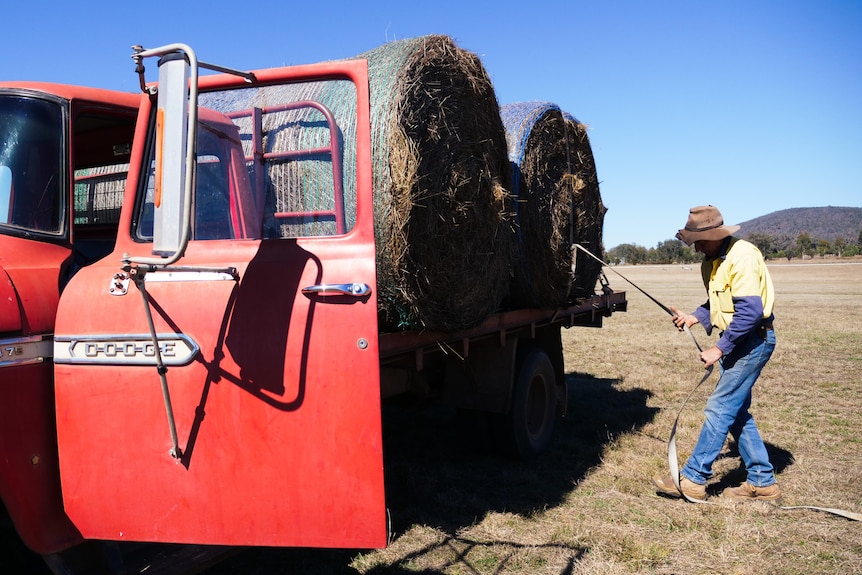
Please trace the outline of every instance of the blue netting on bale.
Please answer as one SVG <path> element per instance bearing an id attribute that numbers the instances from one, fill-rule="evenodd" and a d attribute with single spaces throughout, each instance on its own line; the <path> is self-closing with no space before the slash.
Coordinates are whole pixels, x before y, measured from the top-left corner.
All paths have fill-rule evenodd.
<path id="1" fill-rule="evenodd" d="M 553 307 L 564 304 L 568 299 L 573 276 L 571 239 L 573 195 L 577 183 L 572 176 L 572 163 L 566 124 L 563 113 L 557 105 L 547 102 L 520 102 L 501 106 L 501 116 L 506 130 L 507 146 L 512 173 L 512 190 L 515 201 L 517 229 L 517 257 L 515 261 L 511 300 L 517 305 L 536 307 Z"/>

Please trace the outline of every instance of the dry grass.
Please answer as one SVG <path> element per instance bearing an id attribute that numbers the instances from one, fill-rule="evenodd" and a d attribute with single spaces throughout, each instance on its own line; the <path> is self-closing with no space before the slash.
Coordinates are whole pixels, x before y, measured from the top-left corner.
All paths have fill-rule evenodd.
<path id="1" fill-rule="evenodd" d="M 394 537 L 388 549 L 367 552 L 287 550 L 249 552 L 217 573 L 241 568 L 244 573 L 607 574 L 658 573 L 797 574 L 862 573 L 862 525 L 831 515 L 810 511 L 783 511 L 763 503 L 698 505 L 657 497 L 648 478 L 666 468 L 666 439 L 680 403 L 702 373 L 689 337 L 677 332 L 661 309 L 611 273 L 611 286 L 629 292 L 629 311 L 609 318 L 602 329 L 575 329 L 564 332 L 571 409 L 549 451 L 537 460 L 521 464 L 485 456 L 465 428 L 445 410 L 386 412 L 387 485 Z M 860 384 L 862 372 L 862 265 L 770 265 L 779 298 L 776 312 L 777 350 L 755 389 L 753 411 L 776 466 L 786 505 L 818 505 L 862 512 L 862 430 Z M 619 268 L 621 272 L 662 302 L 689 310 L 702 301 L 698 268 L 666 267 Z M 678 440 L 681 459 L 687 456 L 699 430 L 708 384 L 696 393 L 681 419 Z M 718 462 L 710 493 L 744 479 L 737 453 L 727 450 Z M 710 341 L 699 328 L 695 332 L 703 345 Z"/>

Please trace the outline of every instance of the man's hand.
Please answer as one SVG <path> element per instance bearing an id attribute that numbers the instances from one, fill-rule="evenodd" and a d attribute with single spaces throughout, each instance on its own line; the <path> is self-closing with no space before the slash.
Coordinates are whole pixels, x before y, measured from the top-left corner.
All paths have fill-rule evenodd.
<path id="1" fill-rule="evenodd" d="M 700 356 L 702 362 L 706 365 L 703 367 L 708 368 L 713 365 L 717 362 L 722 358 L 723 354 L 722 350 L 716 346 L 714 346 L 703 351 Z"/>
<path id="2" fill-rule="evenodd" d="M 699 321 L 693 314 L 686 314 L 672 306 L 670 308 L 674 315 L 673 316 L 672 321 L 679 331 L 683 331 L 686 326 L 690 327 L 695 324 L 699 323 Z"/>

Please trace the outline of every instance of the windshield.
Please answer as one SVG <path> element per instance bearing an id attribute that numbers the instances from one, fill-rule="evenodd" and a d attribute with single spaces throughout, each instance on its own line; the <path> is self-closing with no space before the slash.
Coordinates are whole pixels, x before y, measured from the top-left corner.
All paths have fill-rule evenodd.
<path id="1" fill-rule="evenodd" d="M 61 232 L 63 207 L 60 191 L 62 152 L 62 111 L 59 104 L 34 98 L 21 96 L 2 96 L 0 100 L 0 225 L 9 225 L 29 231 L 56 234 Z"/>

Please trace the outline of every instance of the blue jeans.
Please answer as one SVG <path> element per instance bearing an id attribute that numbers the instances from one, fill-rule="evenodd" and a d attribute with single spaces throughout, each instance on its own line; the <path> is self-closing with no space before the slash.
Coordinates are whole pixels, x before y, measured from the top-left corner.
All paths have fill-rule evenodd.
<path id="1" fill-rule="evenodd" d="M 712 475 L 712 465 L 720 453 L 729 433 L 736 440 L 740 455 L 747 469 L 747 481 L 757 487 L 765 487 L 776 483 L 773 467 L 752 415 L 748 411 L 751 404 L 752 389 L 764 366 L 772 355 L 776 342 L 774 330 L 768 330 L 764 339 L 756 330 L 742 341 L 726 356 L 719 361 L 720 378 L 707 402 L 704 412 L 706 417 L 694 450 L 681 471 L 681 475 L 698 484 L 704 485 Z"/>

